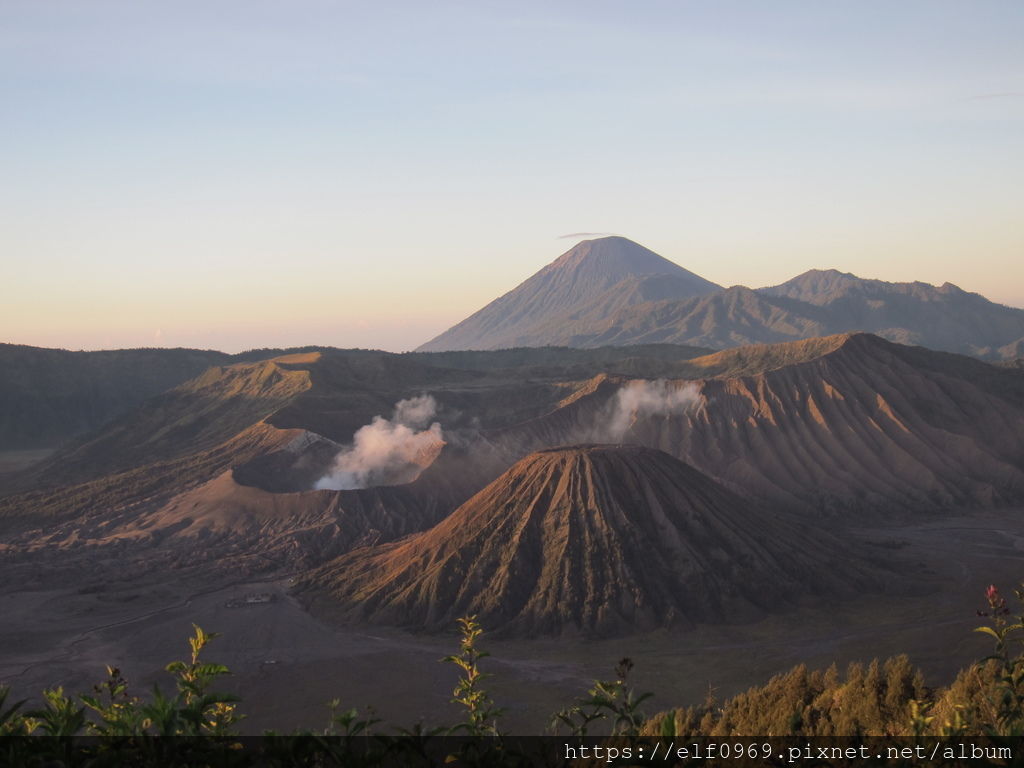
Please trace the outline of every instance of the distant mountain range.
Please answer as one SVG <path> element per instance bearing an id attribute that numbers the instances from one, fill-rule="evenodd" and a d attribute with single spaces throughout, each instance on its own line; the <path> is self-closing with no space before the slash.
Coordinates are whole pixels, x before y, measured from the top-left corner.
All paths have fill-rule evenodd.
<path id="1" fill-rule="evenodd" d="M 833 270 L 812 270 L 777 286 L 755 289 L 739 286 L 725 289 L 690 272 L 624 237 L 610 237 L 583 241 L 506 294 L 419 348 L 423 351 L 557 345 L 571 347 L 671 343 L 722 349 L 750 344 L 783 342 L 853 331 L 868 331 L 893 341 L 996 360 L 1024 356 L 1024 310 L 1001 305 L 947 283 L 937 287 L 924 283 L 887 283 Z"/>

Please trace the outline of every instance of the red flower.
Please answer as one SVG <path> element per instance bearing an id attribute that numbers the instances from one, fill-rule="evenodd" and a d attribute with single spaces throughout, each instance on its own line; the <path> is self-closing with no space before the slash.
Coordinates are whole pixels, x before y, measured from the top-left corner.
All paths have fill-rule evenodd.
<path id="1" fill-rule="evenodd" d="M 1000 593 L 995 585 L 990 585 L 985 592 L 988 603 L 991 610 L 991 614 L 985 614 L 994 617 L 1006 616 L 1009 612 L 1005 598 L 1001 597 Z"/>

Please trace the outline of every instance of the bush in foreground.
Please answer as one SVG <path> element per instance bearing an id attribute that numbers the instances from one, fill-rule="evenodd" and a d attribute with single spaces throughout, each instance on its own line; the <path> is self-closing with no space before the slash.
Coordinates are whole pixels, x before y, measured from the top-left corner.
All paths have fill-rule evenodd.
<path id="1" fill-rule="evenodd" d="M 850 666 L 842 673 L 835 667 L 810 672 L 802 665 L 717 705 L 711 694 L 702 705 L 675 709 L 647 719 L 640 707 L 651 695 L 636 693 L 628 683 L 632 661 L 621 659 L 612 680 L 597 681 L 582 697 L 552 716 L 551 730 L 562 737 L 533 752 L 500 730 L 502 711 L 491 699 L 480 663 L 489 656 L 477 644 L 483 631 L 473 616 L 459 619 L 460 651 L 442 660 L 460 670 L 452 701 L 461 707 L 463 719 L 452 724 L 387 727 L 372 715 L 332 702 L 329 724 L 321 731 L 307 730 L 246 740 L 238 737 L 239 699 L 214 689 L 228 667 L 205 660 L 204 652 L 216 635 L 194 626 L 189 658 L 165 666 L 175 685 L 170 693 L 156 686 L 146 700 L 134 695 L 116 667 L 88 695 L 68 696 L 61 687 L 42 691 L 42 706 L 26 710 L 24 701 L 12 702 L 9 689 L 0 685 L 0 766 L 210 766 L 289 765 L 328 766 L 436 765 L 512 766 L 570 762 L 588 764 L 593 760 L 571 760 L 552 744 L 605 744 L 616 756 L 594 764 L 635 764 L 641 749 L 662 740 L 697 744 L 741 738 L 819 741 L 915 738 L 942 739 L 944 743 L 974 739 L 1020 749 L 1024 735 L 1024 614 L 1014 616 L 995 586 L 986 590 L 988 624 L 977 629 L 993 638 L 994 652 L 963 672 L 946 688 L 930 689 L 905 655 Z M 1016 598 L 1024 605 L 1024 590 Z"/>

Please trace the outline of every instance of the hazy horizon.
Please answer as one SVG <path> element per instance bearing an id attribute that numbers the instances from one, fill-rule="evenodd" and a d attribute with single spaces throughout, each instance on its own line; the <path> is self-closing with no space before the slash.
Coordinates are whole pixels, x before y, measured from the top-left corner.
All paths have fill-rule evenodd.
<path id="1" fill-rule="evenodd" d="M 572 246 L 571 233 L 620 233 L 719 285 L 772 286 L 816 267 L 889 281 L 949 282 L 1008 306 L 1024 307 L 1024 48 L 1024 5 L 911 1 L 897 5 L 727 2 L 703 5 L 662 2 L 626 7 L 615 3 L 397 4 L 384 8 L 304 2 L 138 4 L 120 1 L 35 3 L 15 0 L 0 7 L 0 60 L 5 96 L 2 142 L 0 341 L 72 349 L 182 346 L 225 350 L 313 345 L 404 350 L 416 347 L 509 290 Z"/>
<path id="2" fill-rule="evenodd" d="M 110 345 L 105 342 L 98 346 L 76 346 L 58 343 L 40 344 L 16 340 L 0 340 L 8 343 L 82 351 L 96 351 L 132 348 L 191 348 L 215 350 L 232 354 L 264 348 L 292 348 L 313 346 L 324 347 L 373 349 L 391 352 L 410 352 L 460 321 L 481 307 L 476 307 L 461 315 L 427 324 L 398 315 L 380 319 L 372 326 L 367 322 L 358 320 L 346 327 L 339 321 L 332 326 L 326 320 L 323 328 L 311 331 L 314 340 L 304 340 L 301 336 L 303 330 L 274 328 L 269 326 L 246 325 L 244 329 L 234 331 L 230 328 L 209 329 L 195 332 L 194 338 L 205 339 L 208 343 L 175 343 L 169 339 L 165 341 L 162 330 L 154 332 L 151 342 L 147 343 L 142 333 L 136 337 L 142 340 L 139 344 Z M 357 343 L 343 344 L 315 339 L 340 338 L 355 339 L 385 339 L 385 344 Z M 234 338 L 260 338 L 267 341 L 254 343 L 237 343 Z M 131 329 L 121 329 L 122 336 L 130 338 Z M 425 327 L 437 327 L 422 336 Z M 497 298 L 499 294 L 483 302 L 481 306 Z M 830 266 L 815 269 L 836 269 Z M 873 276 L 855 275 L 866 279 Z M 246 323 L 246 318 L 240 318 L 241 323 Z M 413 340 L 403 343 L 407 337 Z M 746 286 L 756 288 L 766 286 Z M 1008 304 L 1020 308 L 1024 306 Z"/>

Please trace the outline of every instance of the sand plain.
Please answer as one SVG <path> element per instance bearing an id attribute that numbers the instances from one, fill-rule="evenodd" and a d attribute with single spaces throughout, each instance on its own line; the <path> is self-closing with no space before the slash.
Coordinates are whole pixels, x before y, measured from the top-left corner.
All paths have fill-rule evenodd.
<path id="1" fill-rule="evenodd" d="M 51 579 L 24 557 L 0 559 L 0 682 L 11 686 L 18 697 L 37 697 L 42 688 L 62 684 L 67 691 L 84 692 L 105 677 L 105 664 L 118 666 L 140 696 L 157 683 L 166 688 L 172 684 L 162 667 L 185 654 L 192 623 L 222 634 L 209 649 L 209 659 L 227 664 L 233 672 L 222 687 L 242 695 L 245 733 L 326 725 L 329 700 L 339 699 L 343 707 L 370 707 L 390 724 L 455 720 L 458 710 L 448 702 L 458 673 L 438 660 L 456 649 L 456 633 L 430 635 L 382 627 L 337 625 L 307 612 L 289 592 L 290 578 L 234 581 L 225 569 L 197 568 L 121 578 L 107 559 L 97 568 L 86 550 L 71 553 Z M 505 728 L 516 733 L 541 733 L 551 713 L 584 693 L 593 679 L 609 675 L 619 657 L 633 658 L 635 687 L 655 693 L 648 712 L 702 701 L 710 685 L 721 699 L 801 663 L 817 668 L 906 652 L 924 671 L 929 685 L 942 684 L 989 649 L 984 638 L 971 630 L 983 621 L 974 612 L 984 606 L 983 588 L 994 582 L 1007 593 L 1024 578 L 1024 510 L 1014 509 L 922 517 L 917 523 L 858 530 L 855 536 L 898 557 L 906 572 L 887 595 L 865 595 L 829 604 L 808 602 L 755 622 L 700 626 L 688 632 L 661 631 L 613 639 L 546 638 L 505 640 L 484 637 L 483 645 L 494 655 L 485 662 L 495 700 L 506 709 Z M 123 558 L 147 557 L 146 551 L 124 551 Z M 264 602 L 245 602 L 255 596 L 268 596 Z"/>

